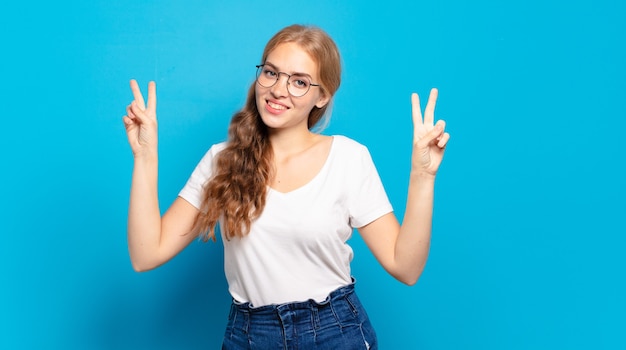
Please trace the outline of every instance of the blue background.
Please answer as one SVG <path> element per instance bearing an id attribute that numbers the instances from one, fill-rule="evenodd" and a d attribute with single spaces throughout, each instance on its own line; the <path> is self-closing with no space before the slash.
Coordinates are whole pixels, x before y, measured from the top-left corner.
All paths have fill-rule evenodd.
<path id="1" fill-rule="evenodd" d="M 353 266 L 360 294 L 378 331 L 381 349 L 547 349 L 626 348 L 625 213 L 626 180 L 624 133 L 626 114 L 626 5 L 618 0 L 574 1 L 390 1 L 367 5 L 361 1 L 267 1 L 263 2 L 185 1 L 105 1 L 7 2 L 0 8 L 0 117 L 0 159 L 2 166 L 0 226 L 0 349 L 211 349 L 219 347 L 229 303 L 223 271 L 221 243 L 195 243 L 162 268 L 141 275 L 133 272 L 128 258 L 125 229 L 132 160 L 121 119 L 131 98 L 127 80 L 137 78 L 145 91 L 149 79 L 158 83 L 160 133 L 160 201 L 165 211 L 209 145 L 224 139 L 230 116 L 241 107 L 265 42 L 279 29 L 291 23 L 317 24 L 329 32 L 341 49 L 345 69 L 328 134 L 343 134 L 368 145 L 399 217 L 404 212 L 411 142 L 410 93 L 414 91 L 425 97 L 432 86 L 441 89 L 436 116 L 447 121 L 452 138 L 438 178 L 432 249 L 427 268 L 416 286 L 410 288 L 395 281 L 382 270 L 357 235 L 352 241 L 357 254 Z"/>

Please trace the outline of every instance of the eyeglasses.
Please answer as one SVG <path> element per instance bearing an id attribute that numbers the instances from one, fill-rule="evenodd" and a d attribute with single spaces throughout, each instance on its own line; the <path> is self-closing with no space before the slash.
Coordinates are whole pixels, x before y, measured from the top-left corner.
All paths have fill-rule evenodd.
<path id="1" fill-rule="evenodd" d="M 264 64 L 256 65 L 257 70 L 256 75 L 256 80 L 259 85 L 268 88 L 274 86 L 279 79 L 281 73 L 288 76 L 287 83 L 287 89 L 290 95 L 294 97 L 300 97 L 305 95 L 309 91 L 311 86 L 321 86 L 318 84 L 313 84 L 308 76 L 300 74 L 295 74 L 291 75 L 283 72 L 278 72 L 274 67 Z"/>

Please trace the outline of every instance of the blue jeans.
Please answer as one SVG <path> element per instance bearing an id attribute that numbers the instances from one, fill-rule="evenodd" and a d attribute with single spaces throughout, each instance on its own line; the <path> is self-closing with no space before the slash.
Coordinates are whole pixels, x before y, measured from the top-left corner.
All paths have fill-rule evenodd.
<path id="1" fill-rule="evenodd" d="M 311 300 L 303 302 L 264 306 L 256 308 L 250 307 L 249 303 L 241 303 L 233 302 L 230 313 L 222 347 L 223 350 L 246 349 L 281 349 L 285 350 L 298 349 L 324 349 L 335 350 L 368 349 L 373 350 L 378 349 L 376 335 L 367 315 L 354 290 L 354 282 L 334 291 L 321 303 Z"/>

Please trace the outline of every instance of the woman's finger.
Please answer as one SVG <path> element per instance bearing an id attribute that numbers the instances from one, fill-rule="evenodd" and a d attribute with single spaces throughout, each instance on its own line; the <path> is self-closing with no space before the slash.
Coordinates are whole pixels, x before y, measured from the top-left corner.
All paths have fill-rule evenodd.
<path id="1" fill-rule="evenodd" d="M 450 137 L 449 133 L 444 133 L 439 141 L 438 140 L 437 146 L 440 148 L 445 148 L 450 138 Z"/>
<path id="2" fill-rule="evenodd" d="M 157 103 L 156 94 L 156 84 L 154 81 L 150 81 L 148 87 L 148 104 L 147 108 L 152 112 L 156 112 L 156 101 Z"/>
<path id="3" fill-rule="evenodd" d="M 134 124 L 134 122 L 132 118 L 126 115 L 127 116 L 123 116 L 123 123 L 124 123 L 126 127 L 128 127 Z"/>
<path id="4" fill-rule="evenodd" d="M 131 91 L 132 91 L 134 98 L 138 105 L 142 110 L 145 110 L 145 103 L 139 87 L 137 81 L 131 78 L 130 83 Z"/>
<path id="5" fill-rule="evenodd" d="M 130 107 L 129 114 L 127 115 L 131 116 L 140 123 L 144 123 L 146 117 L 145 115 L 145 111 L 139 107 L 139 106 L 137 101 L 132 101 Z"/>
<path id="6" fill-rule="evenodd" d="M 434 123 L 434 115 L 436 103 L 438 95 L 438 91 L 436 88 L 432 88 L 430 92 L 429 98 L 424 112 L 424 117 L 423 124 L 428 126 L 432 126 Z"/>
<path id="7" fill-rule="evenodd" d="M 135 117 L 135 114 L 133 112 L 131 108 L 132 104 L 132 103 L 128 105 L 126 109 L 127 115 L 129 117 L 132 119 L 136 118 Z"/>
<path id="8" fill-rule="evenodd" d="M 412 116 L 414 127 L 416 127 L 422 125 L 422 117 L 420 103 L 419 97 L 417 93 L 412 93 L 411 96 L 412 112 Z"/>
<path id="9" fill-rule="evenodd" d="M 443 133 L 445 128 L 445 122 L 441 120 L 437 122 L 437 123 L 432 130 L 431 130 L 419 140 L 418 145 L 418 147 L 423 148 L 427 147 L 432 143 L 442 136 Z"/>

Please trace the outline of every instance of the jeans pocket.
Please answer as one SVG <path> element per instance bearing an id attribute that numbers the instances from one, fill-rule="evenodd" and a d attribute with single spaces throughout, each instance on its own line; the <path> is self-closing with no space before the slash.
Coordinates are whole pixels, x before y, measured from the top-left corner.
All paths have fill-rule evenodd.
<path id="1" fill-rule="evenodd" d="M 360 315 L 363 308 L 355 293 L 352 293 L 345 296 L 346 301 L 349 307 L 355 318 L 360 319 Z"/>

